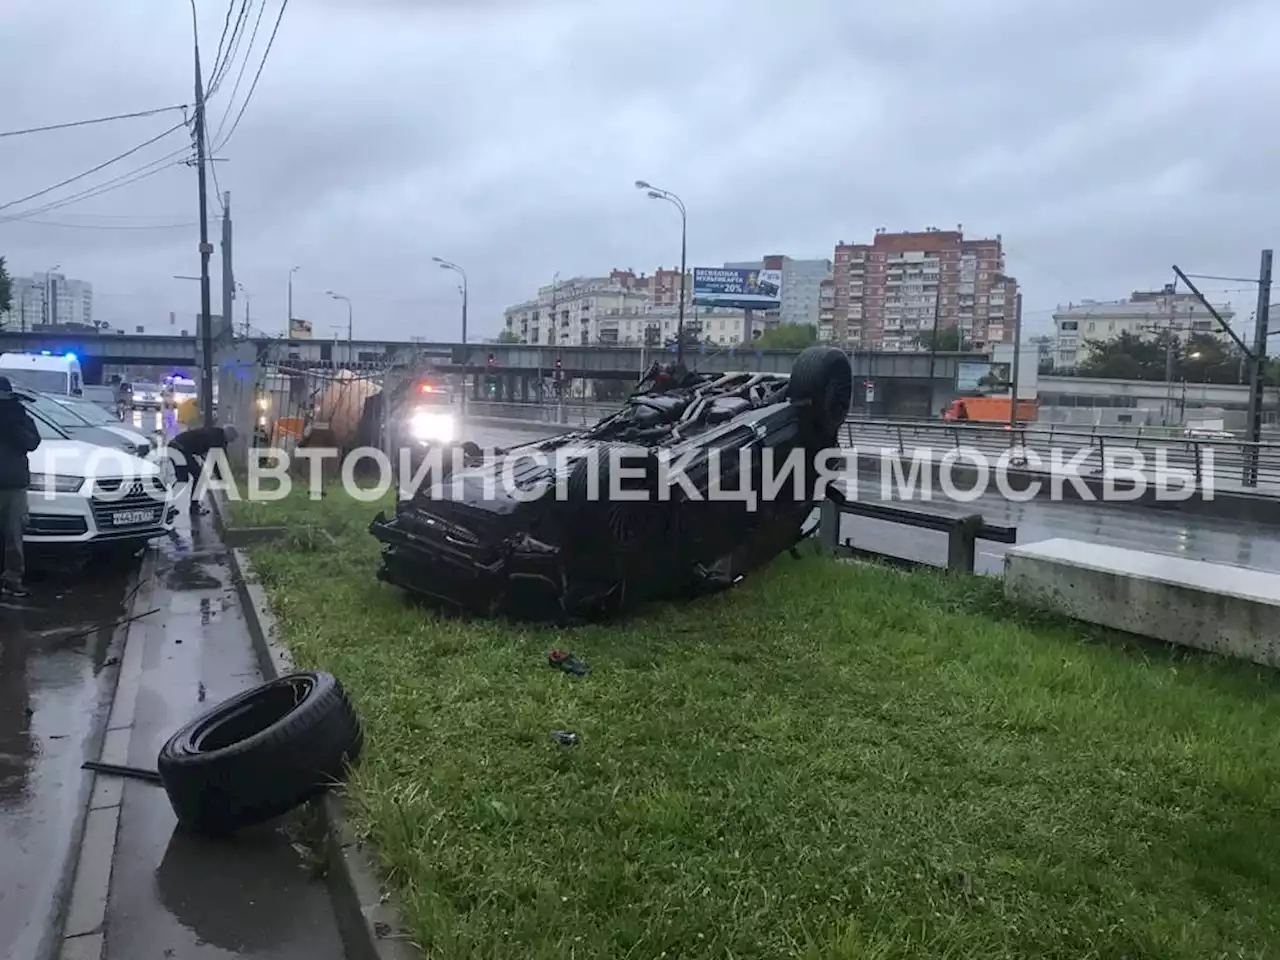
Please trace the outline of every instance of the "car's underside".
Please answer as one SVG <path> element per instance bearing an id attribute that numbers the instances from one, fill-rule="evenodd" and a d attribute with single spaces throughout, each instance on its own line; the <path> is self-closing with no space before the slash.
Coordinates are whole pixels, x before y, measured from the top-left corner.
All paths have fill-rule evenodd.
<path id="1" fill-rule="evenodd" d="M 370 530 L 384 545 L 381 579 L 444 605 L 483 614 L 535 619 L 595 619 L 614 614 L 641 600 L 668 599 L 724 588 L 796 543 L 812 506 L 812 457 L 835 440 L 835 427 L 847 412 L 853 378 L 846 355 L 818 347 L 821 363 L 798 364 L 792 376 L 761 373 L 697 375 L 678 367 L 653 367 L 619 411 L 587 429 L 491 454 L 443 463 L 388 519 L 380 515 Z M 798 455 L 803 462 L 801 482 L 784 484 L 769 497 L 760 497 L 762 470 Z"/>

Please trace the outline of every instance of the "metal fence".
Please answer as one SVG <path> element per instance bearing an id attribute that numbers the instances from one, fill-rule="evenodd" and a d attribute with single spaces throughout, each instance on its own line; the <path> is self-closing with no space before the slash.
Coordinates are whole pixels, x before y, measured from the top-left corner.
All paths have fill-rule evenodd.
<path id="1" fill-rule="evenodd" d="M 1050 467 L 1054 462 L 1069 462 L 1078 473 L 1102 475 L 1140 461 L 1146 475 L 1161 469 L 1189 473 L 1199 486 L 1261 488 L 1280 493 L 1280 444 L 1265 442 L 1256 444 L 1239 440 L 1191 438 L 1154 434 L 1087 431 L 1033 424 L 1011 428 L 999 425 L 913 421 L 892 421 L 851 418 L 846 421 L 841 439 L 843 446 L 868 450 L 891 450 L 907 457 L 922 449 L 937 451 L 957 450 L 972 451 L 994 460 L 1007 455 L 1009 464 Z"/>

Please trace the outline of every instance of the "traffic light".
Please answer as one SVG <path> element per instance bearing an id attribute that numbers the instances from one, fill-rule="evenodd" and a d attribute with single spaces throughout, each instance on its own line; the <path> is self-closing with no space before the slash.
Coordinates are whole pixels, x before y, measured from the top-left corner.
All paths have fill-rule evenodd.
<path id="1" fill-rule="evenodd" d="M 495 357 L 493 353 L 488 354 L 487 362 L 488 366 L 492 367 L 495 363 Z"/>

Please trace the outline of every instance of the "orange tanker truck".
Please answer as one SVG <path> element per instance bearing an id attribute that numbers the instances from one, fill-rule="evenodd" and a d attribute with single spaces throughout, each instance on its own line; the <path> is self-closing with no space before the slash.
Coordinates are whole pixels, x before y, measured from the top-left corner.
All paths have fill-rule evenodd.
<path id="1" fill-rule="evenodd" d="M 952 400 L 943 413 L 943 420 L 948 421 L 960 421 L 1002 423 L 1009 423 L 1012 399 L 1007 397 L 965 397 Z M 1038 400 L 1018 400 L 1017 418 L 1018 422 L 1035 422 L 1038 417 Z"/>

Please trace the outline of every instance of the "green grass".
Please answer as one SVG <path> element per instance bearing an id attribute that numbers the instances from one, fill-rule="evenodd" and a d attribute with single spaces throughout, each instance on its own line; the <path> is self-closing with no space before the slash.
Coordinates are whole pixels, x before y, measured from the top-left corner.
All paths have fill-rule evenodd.
<path id="1" fill-rule="evenodd" d="M 432 958 L 975 958 L 1207 958 L 1280 956 L 1280 704 L 1271 675 L 1248 667 L 1115 638 L 1009 607 L 995 582 L 786 557 L 725 595 L 688 605 L 655 609 L 620 628 L 557 632 L 498 623 L 443 621 L 374 580 L 378 545 L 365 528 L 376 507 L 335 496 L 307 506 L 338 539 L 338 549 L 302 543 L 255 548 L 252 554 L 298 661 L 330 670 L 350 689 L 367 728 L 367 753 L 350 786 L 351 808 L 404 900 L 411 933 Z M 570 648 L 594 667 L 585 679 L 562 675 L 545 665 L 550 647 Z M 562 748 L 549 737 L 557 728 L 577 731 L 581 745 Z"/>

